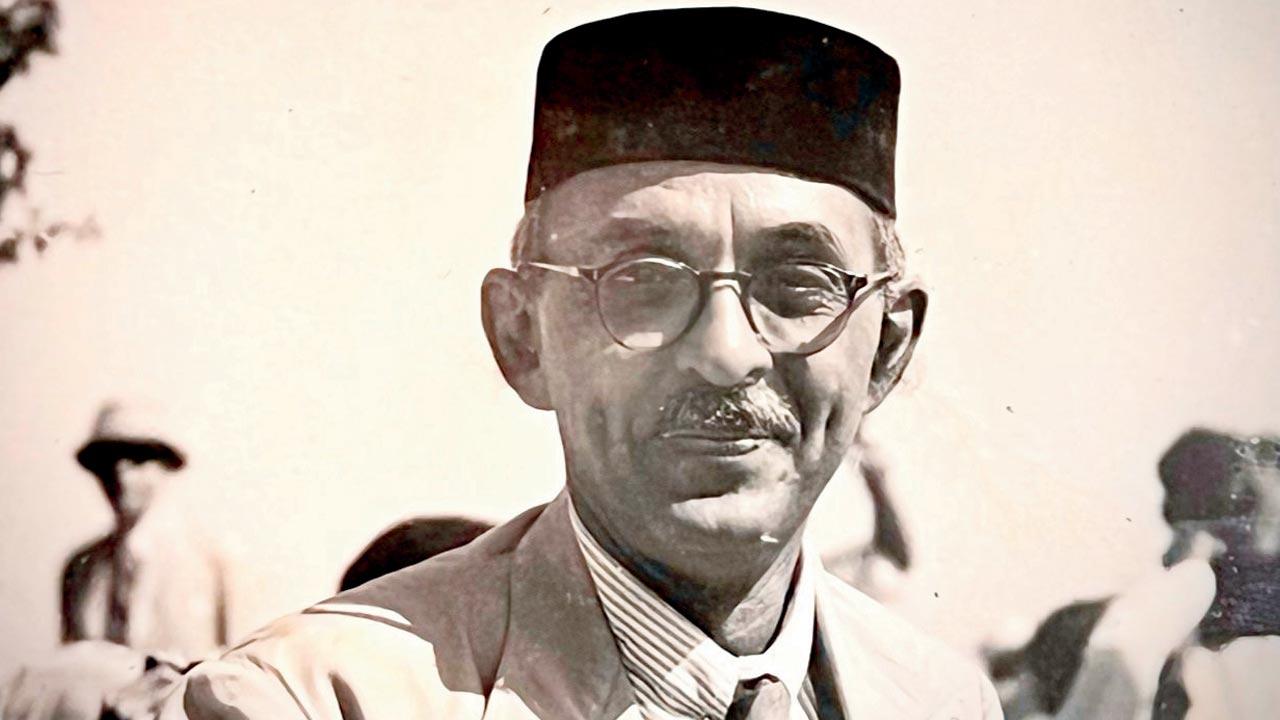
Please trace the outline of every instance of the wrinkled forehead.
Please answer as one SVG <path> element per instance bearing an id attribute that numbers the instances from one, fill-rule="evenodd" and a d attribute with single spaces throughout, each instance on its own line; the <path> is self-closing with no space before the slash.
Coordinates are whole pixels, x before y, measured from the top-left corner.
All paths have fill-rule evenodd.
<path id="1" fill-rule="evenodd" d="M 824 228 L 843 246 L 846 254 L 859 256 L 870 250 L 872 211 L 864 202 L 844 187 L 803 179 L 757 167 L 696 162 L 654 162 L 612 166 L 578 174 L 543 196 L 537 211 L 540 241 L 548 252 L 565 251 L 591 244 L 613 227 L 630 226 L 661 228 L 686 237 L 714 237 L 738 241 L 772 229 L 800 225 Z"/>

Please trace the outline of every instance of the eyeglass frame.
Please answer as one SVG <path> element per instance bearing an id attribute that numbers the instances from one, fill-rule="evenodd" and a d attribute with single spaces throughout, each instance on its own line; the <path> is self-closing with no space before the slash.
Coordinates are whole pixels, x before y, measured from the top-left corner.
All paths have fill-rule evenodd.
<path id="1" fill-rule="evenodd" d="M 599 266 L 571 266 L 528 260 L 515 263 L 517 273 L 529 267 L 585 280 L 593 286 L 593 298 L 597 316 L 606 332 L 617 345 L 636 352 L 652 352 L 675 344 L 698 322 L 717 283 L 732 283 L 748 323 L 758 340 L 774 354 L 808 356 L 826 349 L 839 337 L 856 307 L 868 297 L 869 293 L 900 277 L 900 272 L 895 270 L 869 275 L 862 275 L 825 262 L 808 260 L 784 262 L 776 265 L 795 264 L 813 265 L 831 271 L 844 280 L 849 298 L 847 306 L 804 346 L 810 346 L 822 340 L 816 347 L 788 351 L 774 350 L 759 329 L 750 304 L 750 283 L 756 273 L 739 270 L 726 271 L 697 269 L 682 261 L 662 255 L 624 256 Z M 684 328 L 669 341 L 652 348 L 634 348 L 622 342 L 614 333 L 605 319 L 600 297 L 600 280 L 612 270 L 627 264 L 647 260 L 657 260 L 692 273 L 699 283 L 699 295 L 697 303 Z"/>

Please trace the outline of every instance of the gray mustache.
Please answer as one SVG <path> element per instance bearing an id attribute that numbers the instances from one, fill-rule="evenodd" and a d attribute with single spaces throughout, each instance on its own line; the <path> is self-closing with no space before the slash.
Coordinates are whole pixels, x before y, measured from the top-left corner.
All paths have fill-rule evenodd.
<path id="1" fill-rule="evenodd" d="M 678 431 L 702 431 L 725 432 L 747 435 L 767 435 L 789 442 L 800 434 L 801 426 L 793 403 L 763 382 L 754 385 L 729 389 L 714 387 L 696 388 L 668 400 L 661 408 L 661 432 Z"/>

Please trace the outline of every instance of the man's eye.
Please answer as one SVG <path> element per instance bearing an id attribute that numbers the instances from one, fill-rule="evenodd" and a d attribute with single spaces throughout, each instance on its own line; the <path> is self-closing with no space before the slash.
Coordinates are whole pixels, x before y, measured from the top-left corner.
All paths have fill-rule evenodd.
<path id="1" fill-rule="evenodd" d="M 621 267 L 607 275 L 607 281 L 616 286 L 623 286 L 637 288 L 663 287 L 671 285 L 683 285 L 688 274 L 680 269 L 667 263 L 654 260 L 642 260 Z"/>
<path id="2" fill-rule="evenodd" d="M 613 276 L 614 281 L 626 284 L 646 284 L 663 282 L 670 273 L 655 267 L 641 266 L 624 269 Z"/>
<path id="3" fill-rule="evenodd" d="M 830 271 L 819 266 L 797 265 L 785 265 L 773 268 L 764 274 L 768 283 L 782 289 L 800 291 L 843 292 L 843 283 L 840 278 Z"/>
<path id="4" fill-rule="evenodd" d="M 817 314 L 835 314 L 842 311 L 847 304 L 848 298 L 843 280 L 833 272 L 819 266 L 787 265 L 775 267 L 759 274 L 751 289 L 753 298 L 775 314 L 785 317 L 795 317 Z"/>

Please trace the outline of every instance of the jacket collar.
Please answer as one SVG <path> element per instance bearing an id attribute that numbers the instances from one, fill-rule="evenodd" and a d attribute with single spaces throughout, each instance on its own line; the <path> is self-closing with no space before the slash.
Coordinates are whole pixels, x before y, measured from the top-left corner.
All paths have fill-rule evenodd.
<path id="1" fill-rule="evenodd" d="M 538 717 L 572 720 L 592 718 L 617 719 L 629 711 L 636 717 L 636 698 L 570 523 L 567 491 L 563 491 L 543 511 L 514 550 L 510 590 L 510 619 L 506 644 L 497 674 L 497 687 L 514 694 Z M 861 647 L 860 619 L 849 617 L 850 605 L 831 584 L 840 582 L 817 567 L 815 573 L 815 613 L 823 656 L 845 717 L 874 717 L 885 707 L 910 707 L 910 690 L 879 666 L 874 649 Z"/>
<path id="2" fill-rule="evenodd" d="M 515 694 L 537 717 L 572 719 L 618 718 L 636 703 L 614 640 L 570 526 L 567 490 L 563 492 L 545 508 L 515 549 L 510 588 L 510 621 L 506 646 L 498 671 L 498 685 Z"/>
<path id="3" fill-rule="evenodd" d="M 904 663 L 904 658 L 927 657 L 927 649 L 917 648 L 916 634 L 873 601 L 824 571 L 818 579 L 815 590 L 818 639 L 826 666 L 845 718 L 881 717 L 909 717 L 923 712 L 919 677 L 924 671 L 913 663 Z"/>

